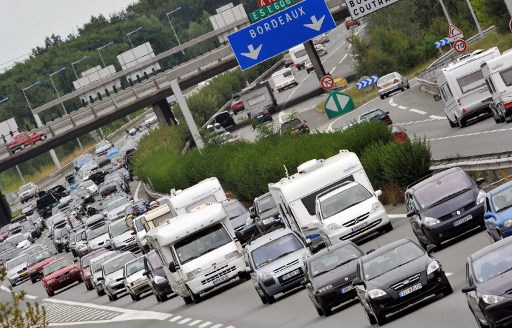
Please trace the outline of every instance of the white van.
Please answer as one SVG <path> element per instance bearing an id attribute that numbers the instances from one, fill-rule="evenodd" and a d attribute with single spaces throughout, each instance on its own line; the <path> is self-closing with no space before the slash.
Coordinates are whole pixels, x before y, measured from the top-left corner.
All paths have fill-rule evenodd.
<path id="1" fill-rule="evenodd" d="M 289 87 L 293 87 L 298 85 L 298 82 L 291 67 L 290 67 L 282 69 L 276 72 L 271 75 L 271 79 L 274 85 L 275 89 L 277 89 L 279 93 L 280 92 Z"/>
<path id="2" fill-rule="evenodd" d="M 305 48 L 303 44 L 300 44 L 288 50 L 291 58 L 293 62 L 293 66 L 294 66 L 299 70 L 303 69 L 306 61 L 309 57 Z"/>
<path id="3" fill-rule="evenodd" d="M 478 52 L 467 57 L 457 62 L 439 70 L 436 75 L 436 83 L 439 88 L 441 96 L 444 102 L 444 110 L 449 123 L 452 128 L 457 126 L 464 127 L 468 119 L 490 112 L 489 107 L 490 103 L 489 99 L 490 93 L 485 82 L 481 69 L 481 64 L 500 55 L 499 49 L 494 47 L 484 52 Z"/>
<path id="4" fill-rule="evenodd" d="M 481 65 L 481 69 L 491 95 L 492 102 L 490 106 L 496 123 L 499 123 L 512 120 L 512 50 L 506 50 L 503 55 L 485 62 Z"/>
<path id="5" fill-rule="evenodd" d="M 316 216 L 315 204 L 318 196 L 325 195 L 325 192 L 333 192 L 343 187 L 344 182 L 355 182 L 364 188 L 377 204 L 377 197 L 381 194 L 379 190 L 375 192 L 356 154 L 345 150 L 341 150 L 338 154 L 326 159 L 313 159 L 298 166 L 296 174 L 282 179 L 278 182 L 269 184 L 269 190 L 274 199 L 285 224 L 312 242 L 311 249 L 315 251 L 327 244 L 333 244 L 346 239 L 352 240 L 380 229 L 390 230 L 392 227 L 386 212 L 382 205 L 374 209 L 358 208 L 358 212 L 348 213 L 342 224 L 323 219 Z M 331 239 L 335 234 L 337 239 Z"/>
<path id="6" fill-rule="evenodd" d="M 234 278 L 246 276 L 246 265 L 241 244 L 235 237 L 235 233 L 222 205 L 218 203 L 212 203 L 205 206 L 193 212 L 178 216 L 169 221 L 169 223 L 148 231 L 145 237 L 161 258 L 164 265 L 166 274 L 171 286 L 172 290 L 181 296 L 187 304 L 200 302 L 202 294 L 225 283 Z"/>

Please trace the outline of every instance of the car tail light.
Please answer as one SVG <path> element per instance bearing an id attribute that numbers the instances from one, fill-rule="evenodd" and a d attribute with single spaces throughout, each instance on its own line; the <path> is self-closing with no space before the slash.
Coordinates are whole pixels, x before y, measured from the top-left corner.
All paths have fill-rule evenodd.
<path id="1" fill-rule="evenodd" d="M 394 79 L 393 84 L 395 84 L 399 83 L 399 80 L 398 79 Z"/>
<path id="2" fill-rule="evenodd" d="M 269 111 L 266 110 L 262 113 L 265 115 L 269 115 L 270 114 Z"/>
<path id="3" fill-rule="evenodd" d="M 512 102 L 507 102 L 509 103 L 504 103 L 504 108 L 508 108 L 512 107 Z"/>
<path id="4" fill-rule="evenodd" d="M 459 106 L 461 106 L 461 102 L 460 99 L 457 99 L 457 102 Z"/>
<path id="5" fill-rule="evenodd" d="M 308 127 L 308 125 L 304 123 L 302 123 L 302 128 L 307 129 Z"/>
<path id="6" fill-rule="evenodd" d="M 468 112 L 467 109 L 463 108 L 462 113 L 465 114 Z"/>

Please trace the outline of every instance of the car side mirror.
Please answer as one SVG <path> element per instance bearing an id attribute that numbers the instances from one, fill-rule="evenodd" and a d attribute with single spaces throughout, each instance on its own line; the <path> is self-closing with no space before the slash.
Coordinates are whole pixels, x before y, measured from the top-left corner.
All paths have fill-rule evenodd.
<path id="1" fill-rule="evenodd" d="M 465 293 L 465 294 L 476 290 L 476 288 L 472 286 L 467 285 L 463 287 L 461 291 L 463 292 L 461 293 Z"/>
<path id="2" fill-rule="evenodd" d="M 174 261 L 173 261 L 169 263 L 168 267 L 170 272 L 175 273 L 177 270 L 176 266 Z"/>
<path id="3" fill-rule="evenodd" d="M 416 214 L 414 210 L 410 210 L 412 211 L 407 212 L 407 218 L 411 218 L 412 217 Z"/>
<path id="4" fill-rule="evenodd" d="M 306 286 L 310 283 L 308 279 L 305 279 L 301 281 L 301 286 Z"/>
<path id="5" fill-rule="evenodd" d="M 308 247 L 312 245 L 312 243 L 311 239 L 307 238 L 305 241 L 307 247 L 308 245 Z"/>
<path id="6" fill-rule="evenodd" d="M 246 267 L 245 272 L 248 273 L 252 273 L 255 271 L 250 267 Z"/>
<path id="7" fill-rule="evenodd" d="M 429 244 L 427 247 L 426 251 L 429 255 L 437 250 L 437 246 L 433 244 Z"/>
<path id="8" fill-rule="evenodd" d="M 356 278 L 352 281 L 352 285 L 355 286 L 363 285 L 363 281 L 360 278 Z"/>
<path id="9" fill-rule="evenodd" d="M 484 215 L 484 219 L 495 219 L 495 218 L 494 214 L 490 213 L 491 212 L 486 212 Z"/>
<path id="10" fill-rule="evenodd" d="M 378 197 L 380 197 L 382 195 L 382 191 L 380 190 L 376 190 L 375 192 L 375 196 Z"/>
<path id="11" fill-rule="evenodd" d="M 485 178 L 481 177 L 477 179 L 474 181 L 478 184 L 476 185 L 481 185 L 484 181 L 485 183 Z"/>
<path id="12" fill-rule="evenodd" d="M 251 211 L 250 216 L 250 218 L 254 219 L 258 216 L 257 215 L 256 213 L 252 213 Z"/>

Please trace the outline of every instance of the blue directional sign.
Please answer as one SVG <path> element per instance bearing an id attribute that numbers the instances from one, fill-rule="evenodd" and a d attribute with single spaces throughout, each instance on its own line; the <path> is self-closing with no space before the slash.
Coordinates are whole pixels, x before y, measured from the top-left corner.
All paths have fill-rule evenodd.
<path id="1" fill-rule="evenodd" d="M 451 38 L 442 38 L 444 39 L 435 42 L 435 47 L 438 48 L 439 48 L 448 44 L 452 41 Z"/>
<path id="2" fill-rule="evenodd" d="M 369 78 L 364 80 L 357 83 L 356 82 L 356 87 L 357 89 L 361 89 L 366 87 L 370 85 L 372 85 L 376 83 L 378 79 L 378 77 L 379 76 L 375 75 Z"/>
<path id="3" fill-rule="evenodd" d="M 234 33 L 228 36 L 229 41 L 240 66 L 242 71 L 275 56 L 297 45 L 305 42 L 336 27 L 336 25 L 324 0 L 305 0 L 297 4 Z"/>

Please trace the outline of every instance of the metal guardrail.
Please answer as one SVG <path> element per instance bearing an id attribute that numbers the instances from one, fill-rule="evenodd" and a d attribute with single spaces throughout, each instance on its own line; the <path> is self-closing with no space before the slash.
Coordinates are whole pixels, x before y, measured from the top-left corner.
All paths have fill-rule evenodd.
<path id="1" fill-rule="evenodd" d="M 512 168 L 512 151 L 498 153 L 470 156 L 464 156 L 432 161 L 431 170 L 440 170 L 455 167 L 460 167 L 466 171 L 476 171 L 495 170 Z"/>

